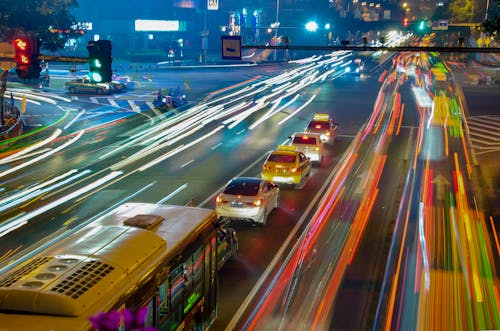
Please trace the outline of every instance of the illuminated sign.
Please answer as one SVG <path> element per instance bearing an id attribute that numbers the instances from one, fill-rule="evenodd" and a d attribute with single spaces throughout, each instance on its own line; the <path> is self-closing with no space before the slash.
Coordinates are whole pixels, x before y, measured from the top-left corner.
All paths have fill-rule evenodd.
<path id="1" fill-rule="evenodd" d="M 180 25 L 178 20 L 135 20 L 135 31 L 179 31 L 179 27 Z"/>
<path id="2" fill-rule="evenodd" d="M 218 0 L 207 0 L 208 2 L 207 1 L 207 6 L 208 10 L 218 10 L 219 8 L 218 4 Z"/>

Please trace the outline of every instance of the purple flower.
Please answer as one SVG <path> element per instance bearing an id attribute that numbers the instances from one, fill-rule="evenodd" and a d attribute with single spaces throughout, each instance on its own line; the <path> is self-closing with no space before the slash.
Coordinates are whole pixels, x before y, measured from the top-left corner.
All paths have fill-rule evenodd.
<path id="1" fill-rule="evenodd" d="M 117 311 L 107 312 L 108 313 L 102 312 L 89 318 L 90 321 L 93 327 L 94 328 L 99 331 L 114 331 L 119 329 L 120 325 L 120 313 L 116 312 Z"/>
<path id="2" fill-rule="evenodd" d="M 140 308 L 134 312 L 125 309 L 122 312 L 125 328 L 127 330 L 133 330 L 145 328 L 144 327 L 145 320 L 148 312 L 148 307 L 146 306 L 141 308 Z"/>

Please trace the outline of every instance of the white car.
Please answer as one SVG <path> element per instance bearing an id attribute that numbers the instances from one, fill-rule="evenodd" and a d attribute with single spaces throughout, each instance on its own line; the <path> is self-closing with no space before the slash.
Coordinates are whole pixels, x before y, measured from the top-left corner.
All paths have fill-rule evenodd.
<path id="1" fill-rule="evenodd" d="M 291 145 L 294 146 L 297 151 L 304 153 L 306 157 L 310 158 L 311 162 L 317 163 L 321 164 L 323 155 L 323 143 L 321 139 L 320 134 L 316 133 L 310 133 L 302 132 L 300 133 L 295 133 L 290 137 L 291 141 Z"/>
<path id="2" fill-rule="evenodd" d="M 280 189 L 278 185 L 272 182 L 260 178 L 246 177 L 235 177 L 229 181 L 222 192 L 217 196 L 215 209 L 218 218 L 227 218 L 233 220 L 240 220 L 249 221 L 262 224 L 265 224 L 269 215 L 273 209 L 278 208 L 279 204 Z"/>

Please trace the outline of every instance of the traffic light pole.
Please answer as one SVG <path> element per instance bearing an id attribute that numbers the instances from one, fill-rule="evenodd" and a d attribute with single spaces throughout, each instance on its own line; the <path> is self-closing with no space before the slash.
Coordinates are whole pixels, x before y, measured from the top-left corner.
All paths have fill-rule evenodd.
<path id="1" fill-rule="evenodd" d="M 7 85 L 6 82 L 8 74 L 8 70 L 4 70 L 1 75 L 0 77 L 1 81 L 0 92 L 0 108 L 1 124 L 2 128 L 5 124 L 4 117 L 4 93 L 6 90 Z"/>

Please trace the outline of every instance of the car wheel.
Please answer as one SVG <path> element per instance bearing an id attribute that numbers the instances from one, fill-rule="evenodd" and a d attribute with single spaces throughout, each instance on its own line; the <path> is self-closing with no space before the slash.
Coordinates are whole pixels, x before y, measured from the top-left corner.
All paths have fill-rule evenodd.
<path id="1" fill-rule="evenodd" d="M 73 87 L 72 86 L 69 90 L 70 94 L 76 94 L 76 89 Z"/>
<path id="2" fill-rule="evenodd" d="M 103 90 L 101 89 L 96 89 L 96 93 L 100 95 L 104 94 L 103 93 Z"/>

